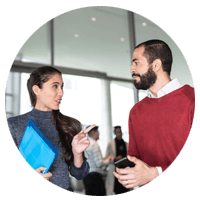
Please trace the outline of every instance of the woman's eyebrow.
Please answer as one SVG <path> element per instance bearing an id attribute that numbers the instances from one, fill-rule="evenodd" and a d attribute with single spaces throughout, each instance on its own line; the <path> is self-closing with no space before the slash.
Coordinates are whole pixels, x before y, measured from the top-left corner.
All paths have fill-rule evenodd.
<path id="1" fill-rule="evenodd" d="M 54 82 L 52 83 L 51 84 L 51 85 L 58 84 L 59 86 L 60 82 Z M 64 86 L 64 82 L 62 82 L 62 86 Z"/>
<path id="2" fill-rule="evenodd" d="M 61 84 L 58 82 L 54 82 L 50 85 L 57 84 Z"/>

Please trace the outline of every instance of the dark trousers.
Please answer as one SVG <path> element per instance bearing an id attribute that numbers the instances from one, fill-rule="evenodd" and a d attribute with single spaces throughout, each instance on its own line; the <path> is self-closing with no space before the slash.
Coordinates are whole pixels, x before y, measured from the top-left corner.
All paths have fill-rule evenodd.
<path id="1" fill-rule="evenodd" d="M 83 180 L 84 186 L 85 184 L 86 195 L 101 196 L 105 196 L 106 194 L 105 188 L 105 184 L 102 178 L 102 175 L 100 173 L 96 172 L 92 172 L 88 174 Z"/>
<path id="2" fill-rule="evenodd" d="M 125 193 L 129 191 L 130 190 L 126 188 L 120 183 L 119 183 L 117 178 L 115 176 L 114 189 L 115 194 L 120 194 Z"/>

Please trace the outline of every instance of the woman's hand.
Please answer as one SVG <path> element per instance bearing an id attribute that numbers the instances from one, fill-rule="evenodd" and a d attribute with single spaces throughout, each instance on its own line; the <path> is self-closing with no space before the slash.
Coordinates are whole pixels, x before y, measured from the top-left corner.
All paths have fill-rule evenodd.
<path id="1" fill-rule="evenodd" d="M 72 141 L 72 151 L 75 157 L 76 154 L 77 155 L 82 155 L 82 152 L 86 150 L 90 143 L 90 142 L 87 136 L 86 135 L 90 130 L 96 126 L 97 125 L 92 125 L 89 127 L 84 131 L 83 130 L 80 132 L 75 136 L 74 137 Z"/>
<path id="2" fill-rule="evenodd" d="M 45 171 L 47 169 L 44 167 L 40 167 L 35 170 L 35 171 L 41 175 L 42 176 L 44 176 L 42 177 L 48 180 L 52 177 L 52 173 L 50 172 L 44 174 L 40 172 L 43 171 Z"/>
<path id="3" fill-rule="evenodd" d="M 90 143 L 90 142 L 87 136 L 86 135 L 90 130 L 96 126 L 97 125 L 92 125 L 89 127 L 84 131 L 83 130 L 80 132 L 75 136 L 74 137 L 72 141 L 72 150 L 74 157 L 74 165 L 78 168 L 80 168 L 82 166 L 83 160 L 82 153 L 89 147 Z"/>

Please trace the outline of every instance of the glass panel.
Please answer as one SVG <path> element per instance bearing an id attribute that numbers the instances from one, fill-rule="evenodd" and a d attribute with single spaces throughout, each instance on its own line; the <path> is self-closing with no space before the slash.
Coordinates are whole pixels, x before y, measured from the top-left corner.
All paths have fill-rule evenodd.
<path id="1" fill-rule="evenodd" d="M 7 119 L 11 117 L 12 117 L 14 116 L 10 113 L 7 113 L 6 111 L 6 117 Z"/>
<path id="2" fill-rule="evenodd" d="M 101 97 L 100 92 L 99 92 L 101 88 L 100 79 L 69 75 L 65 75 L 61 76 L 63 77 L 64 85 L 64 93 L 61 104 L 60 105 L 60 111 L 64 114 L 77 119 L 84 125 L 86 126 L 91 124 L 95 124 L 100 125 L 101 123 Z"/>
<path id="3" fill-rule="evenodd" d="M 6 104 L 5 102 L 6 106 L 6 112 L 11 113 L 12 111 L 13 106 L 12 101 L 13 101 L 13 97 L 9 95 L 6 95 Z"/>
<path id="4" fill-rule="evenodd" d="M 49 57 L 49 52 L 48 29 L 48 25 L 46 24 L 45 24 L 39 28 L 39 29 L 35 31 L 25 43 L 20 50 L 16 58 L 16 60 L 20 60 L 26 62 L 35 62 L 39 63 L 50 64 Z"/>
<path id="5" fill-rule="evenodd" d="M 6 92 L 7 94 L 11 94 L 12 92 L 13 76 L 13 72 L 10 72 L 8 76 L 8 78 L 6 86 Z"/>
<path id="6" fill-rule="evenodd" d="M 21 90 L 20 105 L 20 114 L 23 114 L 32 110 L 32 106 L 31 105 L 28 91 L 27 86 L 27 81 L 30 75 L 29 73 L 22 73 L 21 76 Z"/>
<path id="7" fill-rule="evenodd" d="M 130 43 L 129 38 L 128 17 L 127 11 L 122 9 L 107 7 L 90 7 L 86 8 L 83 8 L 68 12 L 55 18 L 54 20 L 55 42 L 55 65 L 60 66 L 107 73 L 107 75 L 122 78 L 131 78 L 130 72 L 131 62 Z"/>
<path id="8" fill-rule="evenodd" d="M 134 103 L 134 98 L 133 85 L 134 84 L 121 82 L 113 81 L 111 83 L 111 90 L 112 110 L 112 123 L 113 127 L 118 125 L 121 126 L 123 134 L 123 139 L 128 142 L 129 141 L 128 126 L 128 120 L 130 109 L 133 107 Z M 115 137 L 113 133 L 113 138 Z"/>

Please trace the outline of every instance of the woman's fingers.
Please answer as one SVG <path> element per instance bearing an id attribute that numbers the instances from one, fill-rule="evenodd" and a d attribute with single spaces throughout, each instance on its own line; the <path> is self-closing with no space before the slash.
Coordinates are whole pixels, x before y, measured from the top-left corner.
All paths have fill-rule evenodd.
<path id="1" fill-rule="evenodd" d="M 49 172 L 45 174 L 42 174 L 43 178 L 47 179 L 48 180 L 52 177 L 52 173 L 50 172 Z"/>
<path id="2" fill-rule="evenodd" d="M 44 173 L 41 172 L 44 171 L 48 168 L 42 167 L 40 167 L 35 170 L 35 171 L 41 175 L 42 176 L 44 176 L 42 177 L 48 180 L 52 177 L 52 173 L 50 172 L 44 174 Z"/>
<path id="3" fill-rule="evenodd" d="M 35 170 L 35 171 L 39 173 L 41 173 L 41 171 L 44 171 L 48 168 L 42 167 L 40 167 Z"/>
<path id="4" fill-rule="evenodd" d="M 84 133 L 85 134 L 86 134 L 97 125 L 94 124 L 92 125 L 85 130 Z"/>

